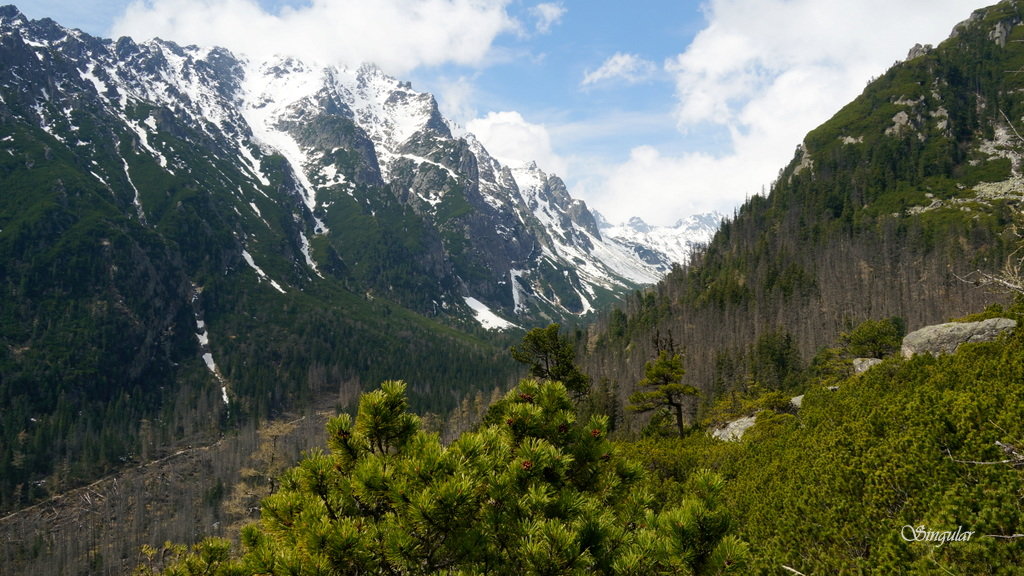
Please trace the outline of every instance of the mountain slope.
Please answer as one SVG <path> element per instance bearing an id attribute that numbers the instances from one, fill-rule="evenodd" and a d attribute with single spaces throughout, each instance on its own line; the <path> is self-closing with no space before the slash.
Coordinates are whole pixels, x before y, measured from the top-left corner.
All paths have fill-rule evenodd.
<path id="1" fill-rule="evenodd" d="M 1018 441 L 1024 434 L 1024 397 L 1020 389 L 1024 366 L 1021 331 L 1010 330 L 995 341 L 973 341 L 937 356 L 924 352 L 906 358 L 898 350 L 862 373 L 850 374 L 848 358 L 817 372 L 795 404 L 788 394 L 754 392 L 722 398 L 715 409 L 753 416 L 756 423 L 738 439 L 723 441 L 701 427 L 683 439 L 646 437 L 629 448 L 653 470 L 660 470 L 665 484 L 682 483 L 709 467 L 729 479 L 722 493 L 738 536 L 750 545 L 749 574 L 1014 574 L 1024 558 L 1024 543 L 1019 540 L 1021 513 L 1016 503 L 1024 483 L 1020 468 L 1024 460 Z M 1021 309 L 1019 305 L 992 308 L 963 321 L 997 317 L 1015 319 L 1019 327 Z"/>
<path id="2" fill-rule="evenodd" d="M 616 382 L 628 391 L 654 353 L 655 339 L 663 345 L 670 339 L 685 350 L 688 381 L 709 395 L 756 385 L 775 389 L 798 385 L 789 376 L 810 364 L 817 351 L 863 320 L 898 316 L 911 329 L 975 311 L 992 302 L 1007 299 L 960 280 L 978 269 L 991 270 L 1001 266 L 1019 244 L 1011 225 L 1020 211 L 1022 142 L 1013 132 L 1024 124 L 1023 76 L 1011 71 L 1024 69 L 1020 7 L 1013 1 L 976 12 L 939 47 L 914 49 L 911 59 L 893 66 L 825 124 L 810 133 L 766 196 L 754 196 L 723 224 L 711 242 L 687 267 L 673 272 L 653 290 L 607 314 L 590 333 L 589 373 Z"/>

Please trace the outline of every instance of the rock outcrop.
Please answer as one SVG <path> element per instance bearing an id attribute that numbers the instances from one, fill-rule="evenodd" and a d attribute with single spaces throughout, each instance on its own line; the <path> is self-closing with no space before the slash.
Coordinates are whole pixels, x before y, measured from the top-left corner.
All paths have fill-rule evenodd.
<path id="1" fill-rule="evenodd" d="M 882 362 L 882 360 L 878 358 L 854 358 L 852 361 L 854 373 L 857 374 L 862 373 L 874 366 Z"/>
<path id="2" fill-rule="evenodd" d="M 719 428 L 714 429 L 711 434 L 714 438 L 725 441 L 739 441 L 747 430 L 748 430 L 756 423 L 757 415 L 743 417 L 732 421 Z"/>
<path id="3" fill-rule="evenodd" d="M 1016 327 L 1017 323 L 1014 319 L 1000 318 L 995 318 L 977 322 L 949 323 L 924 327 L 905 336 L 902 343 L 902 355 L 907 358 L 917 354 L 929 353 L 936 356 L 941 354 L 952 353 L 963 343 L 987 342 L 996 339 L 999 335 Z"/>
<path id="4" fill-rule="evenodd" d="M 918 43 L 913 47 L 910 50 L 906 59 L 908 61 L 913 60 L 917 58 L 925 55 L 932 51 L 933 47 L 931 44 L 923 44 Z"/>
<path id="5" fill-rule="evenodd" d="M 741 417 L 709 430 L 710 435 L 718 440 L 736 442 L 741 440 L 746 431 L 750 429 L 757 421 L 757 414 Z M 789 404 L 786 409 L 780 411 L 792 414 L 796 414 L 802 407 L 804 395 L 800 395 L 791 398 Z"/>

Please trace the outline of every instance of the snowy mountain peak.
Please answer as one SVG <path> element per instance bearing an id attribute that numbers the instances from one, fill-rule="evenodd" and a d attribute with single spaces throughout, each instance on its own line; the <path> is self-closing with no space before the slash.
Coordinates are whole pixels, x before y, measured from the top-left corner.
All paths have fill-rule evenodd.
<path id="1" fill-rule="evenodd" d="M 703 233 L 712 232 L 718 229 L 724 217 L 721 213 L 714 212 L 692 215 L 678 221 L 674 227 L 678 229 L 683 229 Z"/>
<path id="2" fill-rule="evenodd" d="M 673 226 L 651 226 L 638 217 L 630 218 L 626 223 L 617 226 L 609 224 L 602 216 L 600 220 L 602 233 L 605 237 L 633 248 L 638 257 L 666 272 L 671 269 L 671 264 L 687 262 L 696 245 L 709 243 L 723 218 L 717 211 L 704 214 L 694 215 L 680 220 Z"/>
<path id="3" fill-rule="evenodd" d="M 473 317 L 470 301 L 502 318 L 557 319 L 588 312 L 639 285 L 658 281 L 683 248 L 663 249 L 667 241 L 641 222 L 618 234 L 569 193 L 563 181 L 532 162 L 510 167 L 493 158 L 475 136 L 456 128 L 440 114 L 435 98 L 369 64 L 352 69 L 281 57 L 261 61 L 237 56 L 221 48 L 182 47 L 167 41 L 100 40 L 45 22 L 30 22 L 10 7 L 0 9 L 0 24 L 10 65 L 0 69 L 0 115 L 26 122 L 68 148 L 87 174 L 127 199 L 126 209 L 143 224 L 166 217 L 169 199 L 182 190 L 202 190 L 219 208 L 208 229 L 223 225 L 234 246 L 217 248 L 228 257 L 225 270 L 239 266 L 283 295 L 304 282 L 338 282 L 345 289 L 386 296 L 421 313 Z M 103 139 L 78 144 L 79 111 L 88 110 L 90 126 L 104 125 Z"/>
<path id="4" fill-rule="evenodd" d="M 23 13 L 19 11 L 17 7 L 13 5 L 0 5 L 0 26 L 11 28 L 23 28 L 30 23 Z M 48 19 L 40 22 L 50 22 Z"/>
<path id="5" fill-rule="evenodd" d="M 638 233 L 644 234 L 651 231 L 651 227 L 642 219 L 640 217 L 634 216 L 627 221 L 626 226 Z"/>

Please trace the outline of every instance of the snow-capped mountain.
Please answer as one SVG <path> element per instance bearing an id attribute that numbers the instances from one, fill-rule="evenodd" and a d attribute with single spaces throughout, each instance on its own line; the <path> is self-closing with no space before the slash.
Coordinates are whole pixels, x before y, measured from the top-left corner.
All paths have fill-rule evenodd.
<path id="1" fill-rule="evenodd" d="M 601 214 L 594 212 L 601 234 L 606 240 L 630 247 L 641 260 L 663 272 L 670 270 L 673 264 L 685 264 L 697 246 L 708 244 L 719 227 L 724 216 L 716 212 L 694 215 L 678 221 L 672 226 L 651 226 L 638 217 L 633 217 L 625 223 L 617 225 L 610 224 Z"/>
<path id="2" fill-rule="evenodd" d="M 11 6 L 0 11 L 5 63 L 0 79 L 12 91 L 0 105 L 4 115 L 44 130 L 74 156 L 83 173 L 127 202 L 138 222 L 158 228 L 167 207 L 154 180 L 178 179 L 219 198 L 230 211 L 221 217 L 235 247 L 221 247 L 226 271 L 242 264 L 276 291 L 286 293 L 314 281 L 340 281 L 351 290 L 387 297 L 424 314 L 467 315 L 483 307 L 506 320 L 553 319 L 590 312 L 603 300 L 660 278 L 672 261 L 684 258 L 688 239 L 676 240 L 672 232 L 636 234 L 625 228 L 601 228 L 584 203 L 570 197 L 562 181 L 533 165 L 508 167 L 495 160 L 471 134 L 455 137 L 433 98 L 371 66 L 348 69 L 285 58 L 256 62 L 218 48 L 181 47 L 167 41 L 100 40 L 48 21 L 30 22 Z M 271 205 L 290 214 L 273 222 L 267 213 Z M 209 169 L 199 169 L 190 157 L 201 150 Z M 6 145 L 13 155 L 16 139 Z"/>

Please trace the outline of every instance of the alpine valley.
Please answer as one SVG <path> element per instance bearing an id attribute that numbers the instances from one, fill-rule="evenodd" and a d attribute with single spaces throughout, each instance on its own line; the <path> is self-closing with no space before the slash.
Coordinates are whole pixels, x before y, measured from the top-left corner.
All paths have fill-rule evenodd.
<path id="1" fill-rule="evenodd" d="M 1016 574 L 1024 556 L 1021 522 L 1024 354 L 1021 267 L 1020 207 L 1024 190 L 1024 4 L 1008 0 L 973 13 L 940 46 L 917 46 L 828 121 L 808 134 L 767 194 L 751 197 L 730 216 L 694 216 L 668 228 L 606 222 L 537 165 L 503 166 L 476 138 L 443 119 L 433 98 L 371 66 L 346 69 L 293 60 L 253 61 L 221 49 L 97 39 L 47 20 L 29 21 L 14 7 L 0 8 L 0 506 L 0 572 L 70 574 L 170 573 L 619 574 Z M 591 378 L 574 398 L 558 383 L 518 380 L 526 371 L 509 356 L 555 321 L 577 358 L 567 374 Z M 1003 335 L 944 354 L 899 354 L 904 333 L 954 319 L 996 322 Z M 985 288 L 1006 279 L 1019 300 Z M 911 540 L 949 533 L 941 547 Z M 193 543 L 218 535 L 190 551 L 163 542 Z"/>

